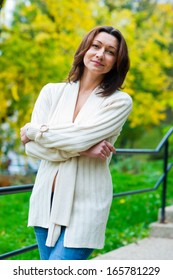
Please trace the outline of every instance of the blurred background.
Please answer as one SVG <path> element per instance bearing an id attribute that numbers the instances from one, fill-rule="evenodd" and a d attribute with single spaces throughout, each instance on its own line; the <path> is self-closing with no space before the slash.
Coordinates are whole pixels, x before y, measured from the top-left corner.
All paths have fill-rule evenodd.
<path id="1" fill-rule="evenodd" d="M 1 0 L 0 23 L 0 91 L 1 97 L 0 122 L 1 172 L 5 172 L 8 165 L 13 161 L 23 165 L 24 159 L 18 156 L 24 153 L 19 138 L 20 127 L 30 120 L 31 112 L 35 101 L 41 89 L 46 83 L 63 81 L 66 77 L 71 66 L 74 53 L 83 36 L 92 28 L 98 25 L 111 25 L 120 30 L 123 34 L 128 44 L 131 62 L 131 67 L 124 85 L 124 90 L 132 96 L 134 104 L 133 109 L 125 128 L 115 147 L 145 147 L 150 148 L 155 146 L 172 124 L 173 114 L 173 84 L 172 80 L 173 74 L 173 30 L 172 26 L 173 8 L 173 1 L 143 0 L 79 0 L 36 0 Z M 38 168 L 31 161 L 29 168 Z M 17 167 L 13 167 L 10 172 L 17 172 Z M 22 168 L 19 172 L 25 172 Z"/>
<path id="2" fill-rule="evenodd" d="M 0 0 L 0 186 L 16 185 L 33 183 L 39 163 L 25 156 L 23 145 L 21 145 L 19 135 L 20 129 L 25 123 L 30 121 L 31 113 L 36 99 L 42 87 L 49 82 L 59 82 L 64 81 L 71 67 L 74 53 L 84 35 L 92 28 L 98 25 L 110 25 L 120 30 L 124 36 L 128 45 L 131 63 L 131 67 L 124 84 L 124 91 L 131 95 L 133 99 L 133 110 L 116 144 L 116 148 L 155 148 L 166 133 L 173 125 L 173 47 L 173 1 L 151 0 L 55 0 Z M 147 235 L 148 224 L 157 219 L 158 208 L 161 203 L 159 191 L 154 194 L 146 194 L 142 197 L 132 198 L 128 197 L 117 199 L 112 206 L 107 232 L 106 246 L 102 252 L 108 251 L 134 241 Z M 127 156 L 118 156 L 112 159 L 111 170 L 114 188 L 116 192 L 153 186 L 157 179 L 162 174 L 163 164 L 159 153 L 155 158 L 151 155 Z M 36 241 L 31 229 L 26 229 L 29 194 L 23 195 L 17 195 L 5 196 L 0 200 L 3 217 L 9 217 L 1 222 L 0 243 L 1 253 Z M 173 191 L 169 186 L 167 204 L 173 204 Z M 170 140 L 169 153 L 169 162 L 173 154 L 173 136 Z M 33 253 L 24 259 L 38 259 L 38 252 L 34 257 Z M 168 180 L 168 184 L 172 186 L 172 175 Z M 11 238 L 9 232 L 13 232 Z"/>

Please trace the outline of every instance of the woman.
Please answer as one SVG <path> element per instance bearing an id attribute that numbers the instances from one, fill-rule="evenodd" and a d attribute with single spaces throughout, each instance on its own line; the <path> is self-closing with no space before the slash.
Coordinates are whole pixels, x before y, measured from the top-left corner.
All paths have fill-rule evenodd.
<path id="1" fill-rule="evenodd" d="M 131 110 L 132 100 L 128 94 L 120 90 L 129 68 L 129 60 L 126 42 L 120 32 L 109 26 L 99 26 L 90 31 L 83 39 L 74 57 L 74 62 L 66 83 L 48 84 L 43 87 L 34 107 L 31 123 L 25 125 L 21 130 L 21 140 L 25 145 L 26 153 L 41 160 L 30 202 L 28 226 L 34 226 L 38 243 L 41 259 L 58 260 L 86 259 L 95 248 L 100 248 L 104 247 L 105 230 L 112 199 L 112 184 L 109 167 L 112 152 L 115 152 L 114 144 Z"/>

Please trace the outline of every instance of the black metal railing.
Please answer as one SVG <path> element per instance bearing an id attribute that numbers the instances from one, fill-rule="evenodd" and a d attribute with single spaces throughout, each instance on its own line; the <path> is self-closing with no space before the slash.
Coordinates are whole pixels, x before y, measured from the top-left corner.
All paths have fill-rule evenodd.
<path id="1" fill-rule="evenodd" d="M 112 196 L 117 197 L 137 194 L 145 192 L 149 192 L 157 190 L 161 183 L 162 183 L 162 198 L 161 213 L 161 217 L 160 222 L 164 224 L 165 218 L 165 211 L 166 199 L 167 179 L 167 175 L 173 165 L 173 162 L 168 164 L 169 151 L 169 138 L 173 133 L 173 126 L 162 139 L 156 148 L 157 149 L 117 149 L 117 153 L 124 154 L 156 154 L 160 153 L 161 150 L 164 149 L 163 154 L 163 173 L 155 184 L 154 187 L 150 188 L 132 191 L 115 194 Z"/>
<path id="2" fill-rule="evenodd" d="M 165 222 L 165 210 L 166 202 L 167 180 L 167 175 L 173 165 L 173 162 L 172 162 L 168 164 L 169 150 L 169 138 L 173 133 L 173 126 L 162 139 L 156 148 L 157 149 L 118 149 L 116 150 L 117 154 L 156 154 L 160 153 L 160 151 L 164 148 L 162 160 L 163 158 L 163 173 L 152 188 L 146 188 L 138 190 L 116 193 L 113 194 L 113 198 L 130 195 L 133 195 L 148 192 L 156 191 L 161 184 L 162 182 L 162 198 L 161 213 L 161 217 L 160 222 L 163 223 Z M 27 185 L 13 186 L 5 187 L 1 187 L 0 190 L 0 195 L 5 195 L 31 191 L 33 187 L 33 184 L 29 184 Z M 30 246 L 29 246 L 10 252 L 3 254 L 0 255 L 0 260 L 6 259 L 10 257 L 24 253 L 34 249 L 37 249 L 39 247 L 35 244 Z"/>

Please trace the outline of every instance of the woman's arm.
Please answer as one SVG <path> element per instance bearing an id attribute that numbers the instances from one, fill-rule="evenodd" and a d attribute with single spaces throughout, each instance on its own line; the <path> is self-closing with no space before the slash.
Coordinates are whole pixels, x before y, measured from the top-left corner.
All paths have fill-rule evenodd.
<path id="1" fill-rule="evenodd" d="M 42 159 L 52 161 L 63 161 L 67 160 L 66 152 L 62 151 L 52 148 L 46 148 L 33 141 L 30 141 L 25 134 L 25 130 L 21 128 L 21 138 L 22 142 L 26 145 L 25 148 L 26 154 L 38 159 Z M 104 140 L 97 144 L 92 147 L 86 151 L 79 153 L 79 155 L 81 155 L 93 158 L 99 158 L 104 160 L 105 158 L 109 157 L 111 152 L 116 153 L 114 146 L 110 143 L 108 141 Z M 70 156 L 73 157 L 73 154 Z"/>
<path id="2" fill-rule="evenodd" d="M 27 137 L 32 140 L 47 148 L 56 148 L 67 152 L 78 153 L 85 151 L 89 149 L 96 144 L 101 142 L 109 137 L 114 135 L 118 137 L 123 126 L 131 110 L 132 106 L 132 101 L 130 97 L 126 94 L 117 94 L 114 99 L 111 103 L 99 110 L 95 117 L 91 117 L 86 123 L 82 125 L 73 123 L 64 124 L 61 126 L 50 126 L 40 125 L 36 123 L 28 125 L 26 133 Z"/>
<path id="3" fill-rule="evenodd" d="M 55 149 L 56 148 L 46 148 L 33 141 L 30 141 L 25 144 L 25 151 L 27 155 L 35 158 L 41 160 L 46 160 L 54 162 L 60 162 L 65 161 L 72 157 L 80 156 L 80 154 L 78 153 L 71 153 Z"/>
<path id="4" fill-rule="evenodd" d="M 116 154 L 116 150 L 112 144 L 105 140 L 104 140 L 99 143 L 95 145 L 86 151 L 80 153 L 80 155 L 83 155 L 88 157 L 104 159 L 110 156 L 111 152 L 115 154 Z"/>
<path id="5" fill-rule="evenodd" d="M 25 145 L 25 151 L 27 155 L 41 160 L 41 159 L 58 162 L 59 161 L 63 161 L 67 160 L 72 157 L 79 156 L 80 154 L 76 152 L 72 153 L 55 149 L 44 147 L 38 143 L 31 141 L 30 140 L 26 135 L 26 129 L 22 128 L 21 128 L 20 132 L 21 138 L 22 143 Z M 60 96 L 60 93 L 64 85 L 63 83 L 59 85 L 59 90 L 55 92 L 55 87 L 57 90 L 57 85 L 56 87 L 52 84 L 48 84 L 43 87 L 35 103 L 31 118 L 31 124 L 36 123 L 41 125 L 43 123 L 47 123 L 49 114 L 51 107 L 52 103 L 51 102 L 51 94 L 55 94 Z"/>

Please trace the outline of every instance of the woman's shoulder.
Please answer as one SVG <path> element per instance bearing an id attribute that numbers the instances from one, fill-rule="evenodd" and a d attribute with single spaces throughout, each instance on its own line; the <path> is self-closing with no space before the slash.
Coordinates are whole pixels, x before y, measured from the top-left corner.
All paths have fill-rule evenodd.
<path id="1" fill-rule="evenodd" d="M 63 91 L 67 84 L 68 83 L 62 82 L 58 83 L 48 83 L 43 86 L 40 92 L 40 97 L 44 99 L 47 98 L 45 99 L 49 99 L 53 100 L 56 99 L 60 97 Z"/>
<path id="2" fill-rule="evenodd" d="M 120 97 L 125 99 L 133 101 L 132 100 L 131 96 L 126 92 L 124 91 L 117 90 L 117 91 L 112 94 L 117 98 Z"/>
<path id="3" fill-rule="evenodd" d="M 129 104 L 129 105 L 133 103 L 132 98 L 128 93 L 123 91 L 118 90 L 117 89 L 114 93 L 107 97 L 107 101 L 112 103 L 113 102 L 123 101 L 127 104 Z"/>
<path id="4" fill-rule="evenodd" d="M 61 82 L 59 83 L 47 83 L 47 84 L 43 86 L 42 90 L 48 91 L 51 92 L 55 92 L 60 91 L 68 84 L 65 82 Z"/>

